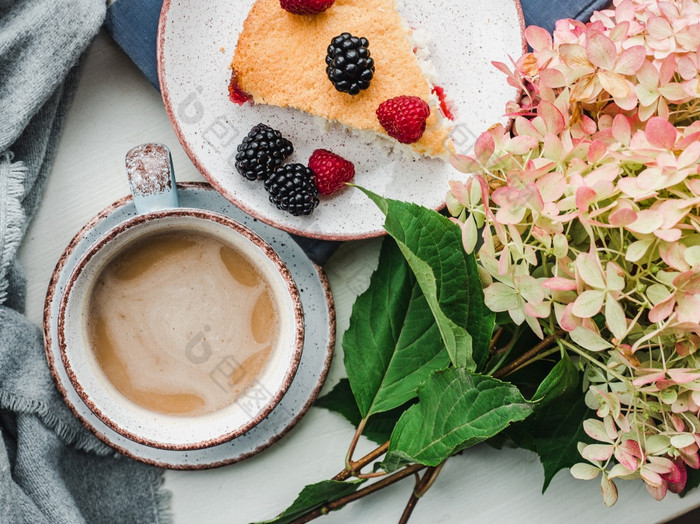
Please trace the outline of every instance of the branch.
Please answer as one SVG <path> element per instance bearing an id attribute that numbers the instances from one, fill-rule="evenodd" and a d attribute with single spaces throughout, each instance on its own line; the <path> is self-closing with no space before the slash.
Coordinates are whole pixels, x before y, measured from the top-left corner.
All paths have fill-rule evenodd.
<path id="1" fill-rule="evenodd" d="M 389 486 L 424 469 L 425 466 L 417 464 L 405 468 L 371 485 L 356 492 L 329 503 L 298 518 L 292 521 L 291 524 L 304 524 L 327 514 L 332 511 L 339 509 L 348 504 Z"/>
<path id="2" fill-rule="evenodd" d="M 399 524 L 407 524 L 419 500 L 433 485 L 440 473 L 445 463 L 444 461 L 442 464 L 436 467 L 428 467 L 422 479 L 416 482 L 416 486 L 406 506 L 399 522 Z"/>
<path id="3" fill-rule="evenodd" d="M 345 463 L 346 465 L 346 469 L 352 469 L 352 465 L 353 463 L 352 458 L 360 437 L 363 432 L 368 419 L 366 417 L 361 420 L 358 426 L 352 440 L 346 455 Z"/>
<path id="4" fill-rule="evenodd" d="M 497 371 L 492 375 L 496 378 L 503 378 L 511 374 L 516 371 L 530 360 L 547 349 L 561 337 L 565 333 L 562 331 L 557 331 L 557 332 L 549 336 L 532 349 L 506 366 Z"/>
<path id="5" fill-rule="evenodd" d="M 389 442 L 386 442 L 359 460 L 351 463 L 349 468 L 347 467 L 333 478 L 333 480 L 340 481 L 345 481 L 359 471 L 364 467 L 378 458 L 385 454 L 389 446 Z"/>

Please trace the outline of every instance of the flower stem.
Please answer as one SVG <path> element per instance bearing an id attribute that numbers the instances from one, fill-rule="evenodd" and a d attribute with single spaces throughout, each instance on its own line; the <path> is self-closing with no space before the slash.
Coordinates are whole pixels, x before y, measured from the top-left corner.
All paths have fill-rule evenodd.
<path id="1" fill-rule="evenodd" d="M 387 452 L 389 445 L 388 441 L 383 444 L 360 459 L 358 461 L 350 463 L 350 467 L 346 467 L 343 471 L 339 472 L 332 480 L 343 481 L 348 479 L 365 466 L 383 455 Z"/>
<path id="2" fill-rule="evenodd" d="M 359 440 L 359 439 L 363 432 L 367 421 L 367 416 L 361 420 L 359 424 L 351 442 L 347 453 L 345 461 L 346 469 L 352 469 L 352 458 Z"/>
<path id="3" fill-rule="evenodd" d="M 542 352 L 550 348 L 564 333 L 563 331 L 559 331 L 547 337 L 532 349 L 506 366 L 496 371 L 493 375 L 496 378 L 503 378 L 511 374 L 516 371 Z"/>
<path id="4" fill-rule="evenodd" d="M 294 520 L 291 524 L 304 524 L 327 514 L 332 511 L 339 509 L 346 505 L 391 485 L 424 469 L 426 466 L 418 464 L 414 464 L 386 477 L 379 481 L 356 492 L 324 505 Z"/>
<path id="5" fill-rule="evenodd" d="M 426 471 L 423 477 L 416 482 L 416 486 L 409 500 L 399 521 L 399 524 L 407 524 L 418 502 L 433 485 L 443 468 L 445 463 L 444 461 L 443 463 L 436 467 L 429 467 Z"/>

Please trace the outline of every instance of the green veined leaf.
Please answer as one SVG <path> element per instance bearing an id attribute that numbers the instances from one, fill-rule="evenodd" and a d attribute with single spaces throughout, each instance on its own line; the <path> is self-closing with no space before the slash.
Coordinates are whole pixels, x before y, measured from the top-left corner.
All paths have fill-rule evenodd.
<path id="1" fill-rule="evenodd" d="M 433 371 L 445 368 L 449 363 L 449 358 L 425 297 L 410 268 L 393 240 L 387 238 L 382 245 L 378 269 L 372 277 L 369 289 L 358 298 L 353 308 L 350 325 L 343 338 L 344 360 L 350 383 L 362 417 L 394 409 L 415 397 L 417 388 Z"/>
<path id="2" fill-rule="evenodd" d="M 345 481 L 343 482 L 330 480 L 326 480 L 312 485 L 305 486 L 291 506 L 274 519 L 258 524 L 286 524 L 291 522 L 300 516 L 321 506 L 339 499 L 356 491 L 364 480 Z"/>
<path id="3" fill-rule="evenodd" d="M 545 477 L 542 491 L 545 492 L 554 476 L 561 470 L 569 468 L 582 460 L 577 448 L 578 442 L 590 441 L 583 429 L 583 421 L 594 416 L 594 412 L 585 405 L 584 395 L 580 393 L 560 396 L 538 411 L 533 421 L 533 430 L 536 449 L 544 469 Z"/>
<path id="4" fill-rule="evenodd" d="M 453 454 L 485 440 L 499 433 L 512 423 L 527 418 L 533 410 L 532 404 L 526 401 L 514 385 L 489 377 L 473 374 L 461 368 L 452 368 L 445 371 L 434 373 L 419 391 L 419 403 L 406 411 L 399 421 L 392 435 L 389 452 L 384 465 L 388 470 L 392 470 L 407 462 L 416 462 L 430 466 L 437 466 Z"/>
<path id="5" fill-rule="evenodd" d="M 475 350 L 473 338 L 468 330 L 470 306 L 470 269 L 462 244 L 460 228 L 445 217 L 434 211 L 412 204 L 383 198 L 369 191 L 360 188 L 373 200 L 386 216 L 385 229 L 396 241 L 414 273 L 427 300 L 453 364 L 474 371 L 487 358 L 488 346 L 484 352 L 483 344 Z M 481 325 L 480 319 L 474 319 L 476 329 L 488 328 Z M 471 275 L 476 280 L 479 275 Z M 483 337 L 491 337 L 490 332 Z"/>
<path id="6" fill-rule="evenodd" d="M 477 370 L 481 370 L 489 355 L 489 351 L 496 323 L 496 314 L 487 308 L 484 301 L 484 294 L 482 284 L 479 278 L 478 269 L 475 255 L 471 254 L 466 256 L 468 272 L 468 281 L 469 305 L 467 331 L 471 334 L 472 338 L 473 358 L 477 366 Z"/>
<path id="7" fill-rule="evenodd" d="M 566 352 L 561 359 L 542 382 L 531 400 L 539 403 L 536 410 L 561 396 L 567 396 L 573 392 L 578 390 L 580 375 L 579 371 L 573 363 Z"/>

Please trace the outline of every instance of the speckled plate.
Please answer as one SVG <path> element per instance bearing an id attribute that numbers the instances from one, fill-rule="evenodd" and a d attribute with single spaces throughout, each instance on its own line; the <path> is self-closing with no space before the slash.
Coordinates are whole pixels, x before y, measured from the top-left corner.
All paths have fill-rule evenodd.
<path id="1" fill-rule="evenodd" d="M 279 130 L 295 144 L 295 152 L 289 161 L 306 163 L 313 150 L 322 147 L 341 154 L 356 163 L 356 183 L 379 194 L 437 209 L 443 207 L 449 180 L 463 178 L 447 161 L 423 158 L 415 161 L 399 153 L 388 154 L 381 146 L 367 145 L 344 129 L 332 129 L 325 134 L 311 115 L 291 109 L 249 104 L 239 107 L 228 101 L 229 66 L 240 30 L 254 0 L 211 0 L 204 2 L 185 0 L 165 0 L 161 14 L 158 43 L 159 76 L 164 102 L 177 136 L 194 164 L 219 192 L 246 212 L 271 225 L 302 236 L 330 240 L 349 240 L 382 235 L 383 215 L 359 190 L 347 190 L 324 200 L 311 217 L 295 217 L 277 210 L 270 202 L 261 184 L 248 182 L 235 171 L 234 158 L 237 145 L 255 124 L 263 122 Z M 411 26 L 427 31 L 432 38 L 431 57 L 441 86 L 456 105 L 456 120 L 452 136 L 459 152 L 468 153 L 479 134 L 495 122 L 508 123 L 504 113 L 507 102 L 520 95 L 490 63 L 494 60 L 509 62 L 509 56 L 517 59 L 524 49 L 522 12 L 518 0 L 420 0 L 401 3 L 399 9 Z"/>
<path id="2" fill-rule="evenodd" d="M 302 357 L 295 377 L 286 394 L 275 408 L 262 422 L 246 433 L 226 443 L 205 449 L 182 451 L 158 449 L 134 442 L 109 428 L 87 407 L 73 387 L 62 364 L 57 338 L 57 322 L 61 296 L 71 273 L 86 250 L 101 236 L 116 225 L 138 215 L 130 197 L 125 197 L 106 209 L 84 226 L 64 252 L 56 267 L 50 283 L 44 310 L 44 334 L 47 359 L 54 379 L 67 404 L 88 429 L 103 441 L 133 459 L 170 469 L 201 469 L 217 467 L 240 461 L 261 452 L 281 438 L 297 423 L 310 407 L 324 383 L 330 364 L 335 342 L 335 314 L 331 292 L 323 270 L 311 262 L 301 249 L 286 233 L 271 227 L 247 215 L 205 183 L 178 184 L 180 204 L 183 208 L 203 209 L 223 214 L 243 224 L 257 233 L 267 242 L 272 245 L 288 268 L 300 292 L 305 321 L 305 337 Z"/>

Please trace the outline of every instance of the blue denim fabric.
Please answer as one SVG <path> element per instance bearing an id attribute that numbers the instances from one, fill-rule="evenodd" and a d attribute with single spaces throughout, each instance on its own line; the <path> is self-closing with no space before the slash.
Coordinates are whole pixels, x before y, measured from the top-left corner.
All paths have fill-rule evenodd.
<path id="1" fill-rule="evenodd" d="M 555 22 L 560 19 L 566 18 L 570 18 L 586 22 L 590 17 L 594 11 L 604 9 L 612 0 L 521 0 L 521 4 L 523 9 L 526 25 L 536 25 L 544 28 L 550 31 L 554 30 Z"/>

